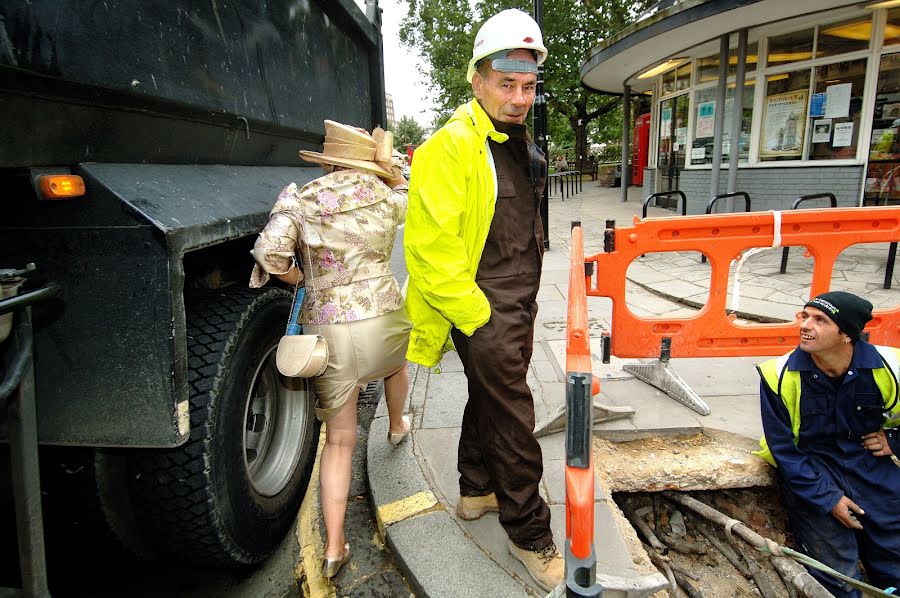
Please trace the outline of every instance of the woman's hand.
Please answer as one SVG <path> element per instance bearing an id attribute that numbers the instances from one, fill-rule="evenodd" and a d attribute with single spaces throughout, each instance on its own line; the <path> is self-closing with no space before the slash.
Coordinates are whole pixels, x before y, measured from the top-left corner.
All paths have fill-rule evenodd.
<path id="1" fill-rule="evenodd" d="M 292 286 L 296 286 L 298 282 L 303 280 L 303 274 L 301 270 L 294 264 L 291 269 L 287 272 L 283 274 L 279 274 L 273 275 L 278 279 Z"/>

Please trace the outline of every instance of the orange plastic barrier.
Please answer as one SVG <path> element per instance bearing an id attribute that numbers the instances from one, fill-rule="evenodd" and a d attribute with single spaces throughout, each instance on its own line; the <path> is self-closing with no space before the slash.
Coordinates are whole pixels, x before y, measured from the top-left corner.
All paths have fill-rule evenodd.
<path id="1" fill-rule="evenodd" d="M 671 338 L 671 356 L 676 357 L 719 357 L 776 355 L 785 353 L 798 344 L 799 322 L 738 326 L 726 312 L 727 288 L 730 263 L 748 249 L 772 246 L 776 217 L 772 211 L 736 214 L 657 218 L 640 221 L 636 216 L 633 226 L 616 228 L 613 233 L 614 250 L 584 258 L 587 264 L 593 263 L 595 276 L 586 275 L 586 295 L 608 297 L 613 300 L 611 351 L 617 357 L 659 357 L 662 337 Z M 815 259 L 811 287 L 812 296 L 829 290 L 834 262 L 844 249 L 858 243 L 892 242 L 900 239 L 900 207 L 854 207 L 819 210 L 793 210 L 780 213 L 781 246 L 805 246 Z M 711 266 L 711 287 L 707 304 L 695 315 L 688 318 L 640 318 L 628 310 L 625 301 L 626 272 L 630 263 L 643 253 L 697 251 L 707 255 Z M 890 310 L 876 310 L 866 328 L 873 343 L 900 347 L 900 306 Z M 570 281 L 570 297 L 575 287 Z"/>
<path id="2" fill-rule="evenodd" d="M 593 377 L 589 342 L 584 267 L 583 232 L 579 224 L 572 228 L 572 236 L 568 302 L 566 356 L 566 399 L 567 415 L 566 438 L 566 548 L 565 553 L 566 575 L 565 583 L 568 596 L 597 597 L 602 596 L 602 588 L 596 581 L 596 558 L 593 547 L 594 511 L 594 470 L 592 456 L 592 398 L 595 382 Z"/>

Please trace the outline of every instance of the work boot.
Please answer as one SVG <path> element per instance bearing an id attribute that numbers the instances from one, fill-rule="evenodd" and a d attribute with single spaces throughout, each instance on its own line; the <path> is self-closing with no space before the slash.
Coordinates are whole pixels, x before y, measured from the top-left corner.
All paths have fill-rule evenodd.
<path id="1" fill-rule="evenodd" d="M 553 542 L 543 548 L 531 551 L 519 547 L 509 539 L 508 544 L 509 552 L 525 566 L 535 583 L 545 591 L 550 592 L 563 583 L 564 573 L 564 560 Z"/>
<path id="2" fill-rule="evenodd" d="M 490 494 L 479 496 L 460 496 L 458 501 L 456 510 L 457 514 L 461 519 L 468 520 L 474 520 L 478 519 L 488 512 L 499 512 L 499 505 L 495 493 L 491 492 Z"/>

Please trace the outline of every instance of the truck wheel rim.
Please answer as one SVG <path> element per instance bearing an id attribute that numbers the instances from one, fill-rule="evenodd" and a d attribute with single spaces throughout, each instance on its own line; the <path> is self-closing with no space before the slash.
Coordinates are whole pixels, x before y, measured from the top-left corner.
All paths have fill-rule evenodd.
<path id="1" fill-rule="evenodd" d="M 291 478 L 299 462 L 309 421 L 307 405 L 309 399 L 308 380 L 283 378 L 278 372 L 275 361 L 277 344 L 269 349 L 255 370 L 251 387 L 247 398 L 243 434 L 244 462 L 248 478 L 255 491 L 264 496 L 273 497 L 283 490 Z"/>

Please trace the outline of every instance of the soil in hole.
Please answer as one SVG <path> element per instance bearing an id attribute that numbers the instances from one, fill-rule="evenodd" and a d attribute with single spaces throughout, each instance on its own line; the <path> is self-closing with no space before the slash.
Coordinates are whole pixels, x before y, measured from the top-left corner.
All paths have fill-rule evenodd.
<path id="1" fill-rule="evenodd" d="M 785 597 L 791 596 L 778 574 L 766 557 L 736 536 L 732 543 L 726 536 L 725 530 L 675 503 L 668 501 L 660 493 L 629 493 L 620 492 L 612 495 L 617 505 L 629 519 L 640 518 L 662 544 L 662 549 L 651 548 L 649 539 L 638 529 L 637 533 L 646 552 L 665 575 L 665 569 L 658 564 L 664 562 L 705 598 L 756 597 L 761 595 L 758 582 L 768 586 L 763 595 Z M 742 522 L 758 533 L 780 544 L 792 545 L 783 504 L 777 492 L 771 488 L 720 490 L 688 493 L 693 497 Z M 689 595 L 684 588 L 679 588 L 679 596 Z M 722 550 L 729 554 L 738 564 L 733 564 Z M 750 574 L 755 569 L 759 571 L 755 577 Z"/>

